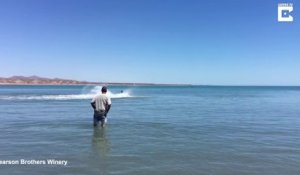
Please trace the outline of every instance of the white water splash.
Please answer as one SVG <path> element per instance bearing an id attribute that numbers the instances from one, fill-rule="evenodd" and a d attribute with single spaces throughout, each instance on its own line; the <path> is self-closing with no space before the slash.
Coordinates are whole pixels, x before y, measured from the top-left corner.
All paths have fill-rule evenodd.
<path id="1" fill-rule="evenodd" d="M 59 95 L 36 95 L 26 96 L 22 95 L 14 96 L 4 96 L 0 97 L 0 99 L 7 100 L 72 100 L 87 99 L 91 99 L 98 94 L 101 93 L 101 86 L 96 86 L 87 93 L 81 94 L 77 94 Z M 108 96 L 109 96 L 112 98 L 128 98 L 132 97 L 129 90 L 125 90 L 124 92 L 117 93 L 113 93 L 110 91 L 107 92 Z"/>

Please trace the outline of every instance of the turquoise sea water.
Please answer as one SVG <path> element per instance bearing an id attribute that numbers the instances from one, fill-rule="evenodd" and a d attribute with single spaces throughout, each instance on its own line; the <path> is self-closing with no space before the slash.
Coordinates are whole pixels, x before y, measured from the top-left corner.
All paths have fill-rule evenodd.
<path id="1" fill-rule="evenodd" d="M 67 160 L 67 166 L 57 165 L 0 165 L 0 175 L 28 174 L 35 175 L 60 174 L 71 175 L 82 174 L 151 175 L 155 174 L 172 175 L 177 174 L 230 175 L 235 174 L 244 175 L 300 175 L 300 87 L 254 87 L 198 86 L 176 87 L 109 87 L 113 104 L 109 115 L 107 128 L 92 128 L 92 116 L 93 112 L 90 106 L 90 99 L 101 88 L 92 86 L 0 86 L 0 160 L 44 160 L 48 159 Z"/>

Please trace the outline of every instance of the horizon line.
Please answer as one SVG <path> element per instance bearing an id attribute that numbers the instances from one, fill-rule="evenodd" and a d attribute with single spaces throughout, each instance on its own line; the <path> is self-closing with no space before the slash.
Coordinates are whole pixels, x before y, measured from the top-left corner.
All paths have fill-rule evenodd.
<path id="1" fill-rule="evenodd" d="M 52 78 L 33 75 L 28 76 L 18 75 L 11 75 L 13 76 L 4 77 L 0 76 L 0 79 L 7 79 L 19 77 L 25 78 L 29 78 L 44 79 L 53 80 L 58 79 L 68 81 L 75 81 L 79 83 L 77 84 L 70 84 L 65 83 L 59 84 L 46 84 L 48 83 L 41 84 L 27 83 L 29 84 L 23 83 L 0 83 L 0 85 L 59 85 L 101 85 L 99 84 L 106 85 L 120 85 L 124 84 L 126 86 L 142 85 L 147 86 L 153 86 L 157 85 L 166 86 L 238 86 L 244 86 L 271 87 L 299 87 L 300 85 L 284 85 L 268 84 L 262 85 L 264 84 L 208 84 L 188 83 L 165 83 L 145 82 L 99 82 L 84 80 L 79 80 L 63 78 L 51 77 Z"/>

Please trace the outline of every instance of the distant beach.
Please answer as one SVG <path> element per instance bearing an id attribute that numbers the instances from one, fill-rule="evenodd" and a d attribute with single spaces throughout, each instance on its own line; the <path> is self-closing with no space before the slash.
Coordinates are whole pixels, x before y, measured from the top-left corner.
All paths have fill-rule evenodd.
<path id="1" fill-rule="evenodd" d="M 109 82 L 92 82 L 84 81 L 72 80 L 57 78 L 47 78 L 36 76 L 27 76 L 29 77 L 23 76 L 11 76 L 13 77 L 4 78 L 0 77 L 0 85 L 49 85 L 100 85 L 119 86 L 185 86 L 190 84 L 166 84 L 146 83 L 129 83 Z"/>

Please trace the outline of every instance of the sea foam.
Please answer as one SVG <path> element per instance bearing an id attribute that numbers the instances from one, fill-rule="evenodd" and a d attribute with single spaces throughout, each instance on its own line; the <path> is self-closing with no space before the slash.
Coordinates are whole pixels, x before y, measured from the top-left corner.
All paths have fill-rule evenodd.
<path id="1" fill-rule="evenodd" d="M 71 94 L 47 95 L 27 95 L 9 96 L 0 96 L 0 99 L 5 100 L 72 100 L 87 99 L 91 99 L 98 94 L 100 94 L 102 86 L 96 86 L 90 90 L 86 93 L 78 94 Z M 112 93 L 112 92 L 108 90 L 107 95 L 111 97 L 112 98 L 126 98 L 135 97 L 130 94 L 130 90 L 126 90 L 122 92 L 118 93 Z"/>

